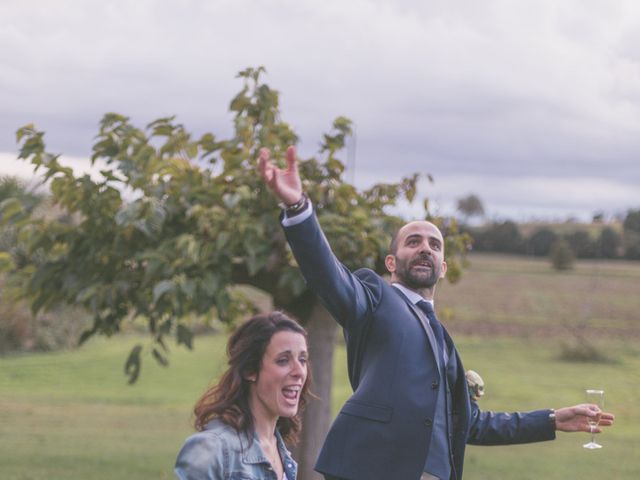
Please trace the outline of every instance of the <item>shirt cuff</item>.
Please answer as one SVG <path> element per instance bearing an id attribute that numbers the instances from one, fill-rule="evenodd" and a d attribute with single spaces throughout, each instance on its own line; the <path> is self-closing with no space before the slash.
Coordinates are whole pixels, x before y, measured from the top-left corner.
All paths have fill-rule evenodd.
<path id="1" fill-rule="evenodd" d="M 283 215 L 281 221 L 282 227 L 289 227 L 300 224 L 311 216 L 313 212 L 313 208 L 311 200 L 307 200 L 307 207 L 301 212 L 292 217 L 287 217 L 286 212 L 287 211 L 283 211 Z"/>

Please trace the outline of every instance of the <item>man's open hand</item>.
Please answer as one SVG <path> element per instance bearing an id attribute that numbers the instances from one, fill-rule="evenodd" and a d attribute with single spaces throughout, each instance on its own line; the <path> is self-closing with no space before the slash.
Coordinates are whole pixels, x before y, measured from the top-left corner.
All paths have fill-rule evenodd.
<path id="1" fill-rule="evenodd" d="M 272 164 L 270 160 L 270 151 L 266 148 L 261 148 L 259 156 L 259 171 L 266 184 L 285 205 L 292 205 L 299 201 L 302 196 L 302 187 L 297 164 L 296 151 L 294 146 L 289 146 L 286 153 L 287 164 L 287 168 L 283 170 Z"/>

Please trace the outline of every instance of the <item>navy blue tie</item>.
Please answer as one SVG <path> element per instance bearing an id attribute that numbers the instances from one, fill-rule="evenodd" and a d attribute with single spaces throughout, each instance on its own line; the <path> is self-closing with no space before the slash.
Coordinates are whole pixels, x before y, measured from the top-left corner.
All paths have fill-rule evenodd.
<path id="1" fill-rule="evenodd" d="M 428 319 L 436 340 L 439 350 L 439 355 L 438 359 L 440 362 L 444 361 L 443 353 L 445 349 L 444 330 L 441 323 L 440 323 L 435 314 L 435 312 L 431 303 L 424 300 L 420 300 L 417 305 L 426 315 Z"/>

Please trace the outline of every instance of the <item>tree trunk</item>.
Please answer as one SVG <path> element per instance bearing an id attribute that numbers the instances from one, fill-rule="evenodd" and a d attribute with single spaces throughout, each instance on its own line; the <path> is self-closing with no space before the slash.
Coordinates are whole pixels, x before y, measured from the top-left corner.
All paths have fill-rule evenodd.
<path id="1" fill-rule="evenodd" d="M 331 391 L 333 375 L 333 356 L 337 329 L 337 324 L 320 302 L 316 301 L 305 323 L 305 327 L 308 331 L 310 342 L 309 348 L 312 378 L 311 391 L 320 399 L 311 399 L 302 417 L 303 427 L 299 443 L 293 452 L 294 458 L 299 463 L 298 480 L 320 480 L 324 477 L 313 470 L 319 452 L 328 431 L 331 420 Z"/>

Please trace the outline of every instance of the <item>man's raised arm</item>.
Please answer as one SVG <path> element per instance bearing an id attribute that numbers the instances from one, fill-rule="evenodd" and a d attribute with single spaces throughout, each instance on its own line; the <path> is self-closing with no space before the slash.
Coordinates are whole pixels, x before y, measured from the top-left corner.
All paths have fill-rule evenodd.
<path id="1" fill-rule="evenodd" d="M 277 198 L 286 206 L 281 220 L 285 235 L 308 286 L 318 295 L 334 318 L 344 327 L 348 322 L 357 324 L 379 299 L 382 281 L 366 286 L 335 257 L 313 212 L 310 202 L 304 194 L 299 173 L 295 147 L 289 146 L 286 153 L 287 166 L 284 170 L 277 167 L 270 161 L 270 152 L 267 148 L 260 149 L 258 169 L 264 181 Z"/>

